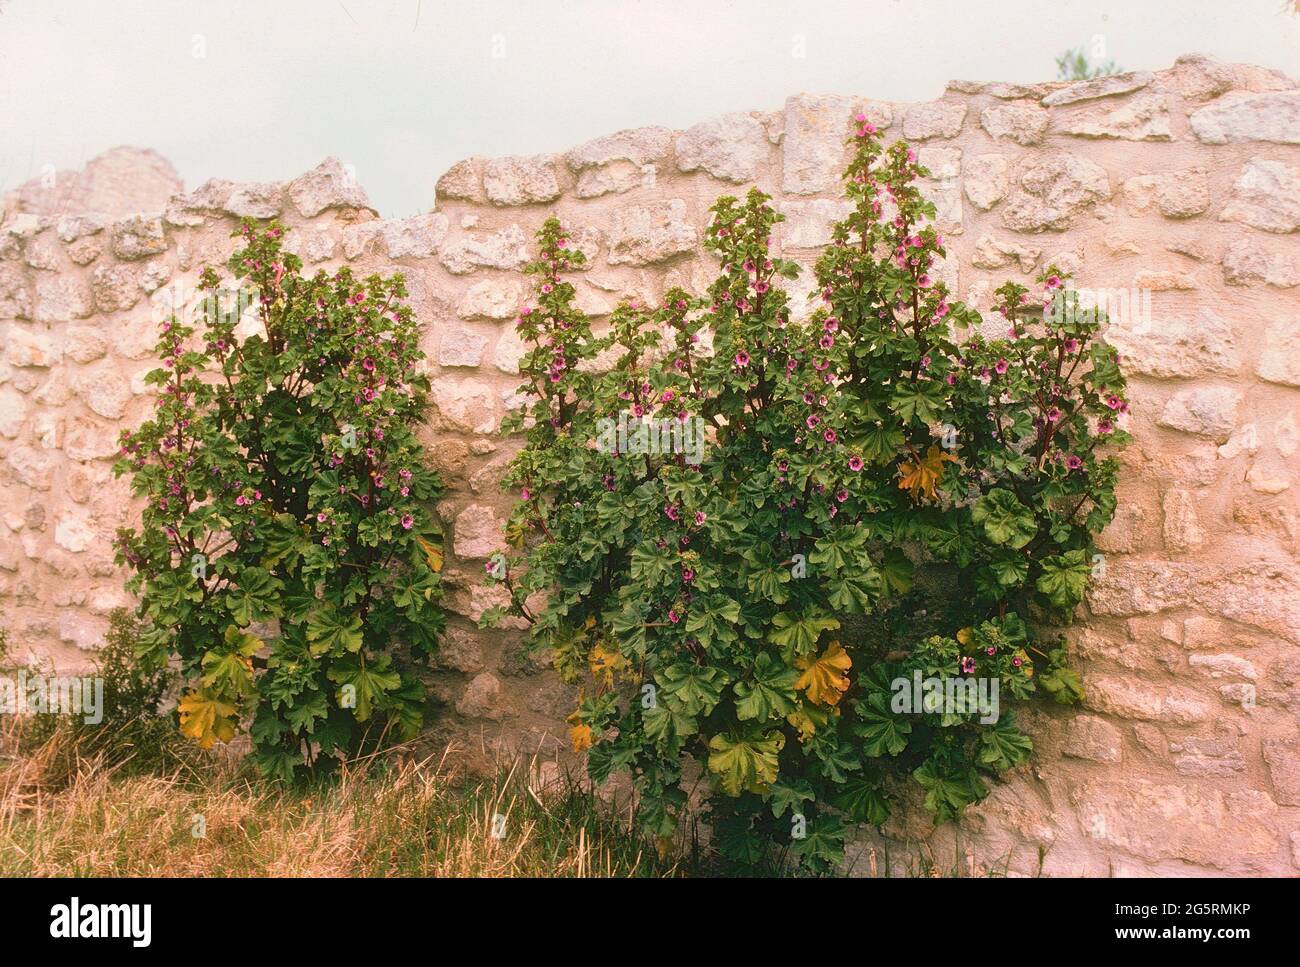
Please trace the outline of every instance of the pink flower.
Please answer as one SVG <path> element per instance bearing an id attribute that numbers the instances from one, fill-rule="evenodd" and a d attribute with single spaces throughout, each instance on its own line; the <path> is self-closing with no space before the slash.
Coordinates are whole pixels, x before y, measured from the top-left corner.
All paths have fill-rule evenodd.
<path id="1" fill-rule="evenodd" d="M 674 505 L 670 504 L 664 506 L 664 512 L 667 517 L 672 520 L 675 521 L 679 520 L 680 513 L 679 509 Z"/>
<path id="2" fill-rule="evenodd" d="M 859 456 L 855 455 L 849 459 L 848 464 L 850 470 L 856 473 L 861 471 L 864 466 L 864 461 Z"/>
<path id="3" fill-rule="evenodd" d="M 1009 362 L 1004 358 L 1000 358 L 995 365 L 994 370 L 1000 375 L 1005 374 L 1009 367 Z"/>
<path id="4" fill-rule="evenodd" d="M 1054 423 L 1060 420 L 1061 414 L 1060 409 L 1054 406 L 1048 409 L 1047 414 L 1046 414 L 1048 421 Z"/>
<path id="5" fill-rule="evenodd" d="M 972 674 L 976 669 L 975 659 L 973 657 L 963 656 L 960 661 L 960 669 L 963 674 Z"/>
<path id="6" fill-rule="evenodd" d="M 703 525 L 707 519 L 707 515 L 701 511 L 697 511 L 694 516 L 694 521 L 697 526 Z"/>
<path id="7" fill-rule="evenodd" d="M 750 357 L 748 353 L 742 350 L 735 355 L 734 360 L 736 367 L 746 367 L 750 361 Z"/>
<path id="8" fill-rule="evenodd" d="M 1083 460 L 1077 455 L 1071 454 L 1066 459 L 1066 465 L 1071 470 L 1078 470 L 1082 468 L 1083 464 Z"/>
<path id="9" fill-rule="evenodd" d="M 408 530 L 413 526 L 414 521 L 412 515 L 408 514 L 403 515 L 400 522 L 403 529 Z"/>
<path id="10" fill-rule="evenodd" d="M 827 443 L 835 443 L 837 438 L 836 432 L 832 429 L 828 429 L 824 432 L 823 437 Z"/>

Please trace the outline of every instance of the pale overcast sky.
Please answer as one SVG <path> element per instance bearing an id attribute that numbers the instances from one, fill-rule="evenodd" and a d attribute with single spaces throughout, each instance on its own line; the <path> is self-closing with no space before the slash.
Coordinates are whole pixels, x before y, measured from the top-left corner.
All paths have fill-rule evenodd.
<path id="1" fill-rule="evenodd" d="M 45 165 L 74 169 L 101 151 L 122 144 L 150 147 L 169 157 L 191 189 L 206 179 L 285 180 L 332 154 L 352 165 L 375 206 L 386 216 L 406 215 L 430 208 L 436 176 L 462 157 L 561 150 L 600 134 L 648 123 L 682 127 L 727 110 L 772 109 L 798 91 L 855 93 L 894 101 L 936 98 L 948 79 L 1036 81 L 1055 77 L 1054 57 L 1068 47 L 1103 41 L 1108 56 L 1127 69 L 1168 67 L 1180 53 L 1196 51 L 1300 74 L 1300 16 L 1283 0 L 632 0 L 0 0 L 0 190 L 37 176 Z"/>

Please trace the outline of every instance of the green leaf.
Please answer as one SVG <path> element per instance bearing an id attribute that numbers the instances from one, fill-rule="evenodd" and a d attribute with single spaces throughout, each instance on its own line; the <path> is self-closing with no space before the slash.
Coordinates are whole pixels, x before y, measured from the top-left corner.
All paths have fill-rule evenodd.
<path id="1" fill-rule="evenodd" d="M 780 731 L 751 731 L 744 733 L 717 734 L 709 740 L 708 769 L 718 776 L 722 788 L 730 796 L 739 796 L 742 791 L 763 792 L 766 786 L 776 780 L 778 773 L 778 754 L 784 745 L 785 737 Z"/>
<path id="2" fill-rule="evenodd" d="M 253 668 L 250 658 L 265 645 L 262 640 L 245 632 L 236 625 L 229 625 L 224 635 L 225 648 L 220 651 L 209 651 L 202 658 L 201 665 L 203 669 L 202 682 L 204 686 L 215 689 L 218 694 L 236 697 L 247 695 L 253 691 Z"/>
<path id="3" fill-rule="evenodd" d="M 756 720 L 761 723 L 773 718 L 785 716 L 795 709 L 797 697 L 794 684 L 799 677 L 799 670 L 784 665 L 775 660 L 767 652 L 762 652 L 756 658 L 753 670 L 753 679 L 737 681 L 733 686 L 736 697 L 736 714 L 740 720 Z"/>
<path id="4" fill-rule="evenodd" d="M 238 624 L 246 626 L 257 620 L 282 614 L 282 609 L 276 595 L 285 585 L 262 568 L 253 566 L 245 568 L 238 573 L 236 586 L 227 592 L 227 602 L 231 615 Z"/>
<path id="5" fill-rule="evenodd" d="M 939 762 L 933 758 L 924 763 L 913 772 L 913 777 L 926 790 L 925 804 L 936 816 L 940 822 L 952 821 L 969 805 L 982 799 L 987 793 L 987 788 L 972 769 L 949 771 Z"/>
<path id="6" fill-rule="evenodd" d="M 310 652 L 314 658 L 329 654 L 340 655 L 345 652 L 358 652 L 363 642 L 362 622 L 359 615 L 342 613 L 339 609 L 326 604 L 313 612 L 308 620 L 307 633 Z"/>
<path id="7" fill-rule="evenodd" d="M 348 698 L 355 698 L 353 709 L 357 721 L 366 721 L 370 716 L 376 703 L 383 700 L 385 694 L 400 687 L 401 681 L 399 673 L 391 668 L 391 657 L 382 654 L 363 665 L 358 658 L 350 658 L 337 664 L 328 671 L 327 676 L 341 687 L 336 699 L 342 707 L 348 707 Z M 347 686 L 352 686 L 355 695 L 350 696 L 343 690 Z"/>
<path id="8" fill-rule="evenodd" d="M 981 764 L 989 766 L 998 771 L 1004 771 L 1024 761 L 1031 753 L 1033 748 L 1032 741 L 1015 727 L 1013 713 L 1007 712 L 992 726 L 983 729 L 980 733 L 980 750 L 978 760 Z"/>
<path id="9" fill-rule="evenodd" d="M 880 826 L 889 816 L 888 799 L 878 781 L 862 777 L 851 777 L 841 786 L 839 791 L 832 800 L 832 805 L 846 814 L 854 822 Z"/>
<path id="10" fill-rule="evenodd" d="M 839 620 L 832 618 L 821 618 L 783 612 L 773 616 L 773 628 L 769 636 L 774 643 L 782 647 L 783 655 L 787 661 L 792 661 L 795 656 L 802 656 L 812 651 L 823 631 L 839 629 L 840 625 Z"/>
<path id="11" fill-rule="evenodd" d="M 1064 610 L 1071 610 L 1082 601 L 1087 588 L 1092 568 L 1086 552 L 1081 549 L 1046 558 L 1042 563 L 1042 571 L 1036 583 L 1037 590 L 1048 596 L 1053 605 Z"/>
<path id="12" fill-rule="evenodd" d="M 889 699 L 885 693 L 873 692 L 868 698 L 854 706 L 858 721 L 852 730 L 864 740 L 863 751 L 865 755 L 874 758 L 884 755 L 897 756 L 907 745 L 908 738 L 913 726 L 900 715 L 893 712 L 889 706 Z"/>
<path id="13" fill-rule="evenodd" d="M 692 664 L 687 662 L 680 662 L 663 670 L 657 678 L 665 702 L 684 715 L 692 717 L 709 714 L 720 699 L 726 679 L 720 669 Z"/>
<path id="14" fill-rule="evenodd" d="M 792 840 L 791 852 L 814 870 L 823 871 L 835 868 L 844 858 L 843 845 L 848 832 L 839 817 L 827 814 L 820 814 L 807 820 L 803 838 Z"/>
<path id="15" fill-rule="evenodd" d="M 975 501 L 971 509 L 971 518 L 975 523 L 983 525 L 986 536 L 996 544 L 1005 545 L 1017 550 L 1023 547 L 1035 536 L 1036 526 L 1032 514 L 1010 490 L 995 488 Z"/>
<path id="16" fill-rule="evenodd" d="M 815 800 L 815 794 L 811 785 L 805 780 L 800 779 L 789 783 L 785 782 L 776 782 L 771 785 L 769 801 L 774 818 L 779 818 L 786 812 L 798 813 L 802 812 L 801 803 Z"/>
<path id="17" fill-rule="evenodd" d="M 658 703 L 654 707 L 642 710 L 642 725 L 646 738 L 662 749 L 677 748 L 683 740 L 695 734 L 699 730 L 696 719 L 673 708 L 666 704 Z"/>

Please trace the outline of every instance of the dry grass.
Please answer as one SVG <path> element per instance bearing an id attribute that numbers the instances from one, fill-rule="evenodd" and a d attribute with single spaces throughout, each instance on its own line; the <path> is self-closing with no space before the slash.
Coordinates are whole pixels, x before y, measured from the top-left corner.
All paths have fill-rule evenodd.
<path id="1" fill-rule="evenodd" d="M 390 758 L 352 765 L 331 781 L 296 790 L 264 783 L 231 758 L 218 758 L 202 775 L 136 776 L 72 755 L 77 767 L 67 775 L 67 737 L 58 733 L 33 752 L 0 758 L 0 874 L 23 876 L 150 876 L 471 877 L 664 876 L 683 872 L 678 865 L 660 861 L 597 796 L 562 780 L 543 789 L 535 771 L 520 764 L 486 780 L 458 780 L 441 761 L 400 761 Z M 57 780 L 51 783 L 45 770 L 57 763 Z"/>
<path id="2" fill-rule="evenodd" d="M 537 762 L 517 762 L 489 778 L 466 778 L 449 767 L 462 757 L 450 749 L 439 759 L 416 760 L 405 750 L 349 765 L 336 777 L 293 789 L 262 780 L 233 753 L 204 755 L 161 775 L 132 768 L 133 761 L 115 749 L 88 754 L 74 732 L 60 727 L 38 743 L 22 741 L 22 726 L 11 717 L 0 721 L 0 876 L 314 877 L 611 877 L 697 875 L 799 875 L 779 862 L 746 872 L 722 867 L 685 834 L 675 859 L 664 860 L 632 831 L 627 810 L 618 811 L 598 795 Z M 869 845 L 850 858 L 853 875 L 875 877 L 983 877 L 1007 874 L 978 866 L 970 855 L 943 860 L 927 853 L 901 857 Z"/>

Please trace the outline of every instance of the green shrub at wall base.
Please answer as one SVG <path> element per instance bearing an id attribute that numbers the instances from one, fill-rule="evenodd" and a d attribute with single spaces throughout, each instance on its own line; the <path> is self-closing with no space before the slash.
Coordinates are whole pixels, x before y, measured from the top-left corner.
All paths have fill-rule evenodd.
<path id="1" fill-rule="evenodd" d="M 530 404 L 503 429 L 526 434 L 506 482 L 520 494 L 507 533 L 518 553 L 493 572 L 565 680 L 584 685 L 570 733 L 594 780 L 628 772 L 639 793 L 639 822 L 655 838 L 672 836 L 686 807 L 683 763 L 695 759 L 712 783 L 707 809 L 722 853 L 745 864 L 786 848 L 814 871 L 835 866 L 851 823 L 883 823 L 901 784 L 915 783 L 937 819 L 950 819 L 987 794 L 990 780 L 1028 758 L 1033 742 L 1017 726 L 1016 708 L 1043 691 L 1060 702 L 1078 701 L 1082 689 L 1059 643 L 1041 643 L 1032 628 L 1069 621 L 1101 561 L 1093 540 L 1114 513 L 1115 448 L 1126 442 L 1124 384 L 1114 350 L 1095 339 L 1104 318 L 1081 310 L 1064 274 L 1049 266 L 1033 289 L 1007 282 L 988 317 L 955 300 L 939 276 L 946 249 L 917 183 L 928 174 L 904 142 L 885 148 L 860 115 L 843 189 L 851 207 L 815 267 L 814 309 L 802 319 L 783 287 L 801 268 L 771 253 L 772 229 L 781 219 L 764 193 L 718 199 L 704 241 L 720 262 L 719 275 L 702 298 L 673 289 L 656 305 L 622 304 L 601 336 L 577 309 L 567 275 L 585 260 L 554 218 L 539 231 L 535 299 L 516 323 L 530 349 L 520 364 Z M 952 704 L 942 688 L 971 689 L 998 686 L 996 705 Z M 940 683 L 939 700 L 911 701 L 928 680 Z"/>
<path id="2" fill-rule="evenodd" d="M 124 432 L 116 473 L 131 475 L 133 492 L 146 501 L 140 528 L 120 531 L 117 557 L 136 571 L 128 586 L 141 596 L 140 614 L 149 624 L 146 647 L 179 658 L 186 688 L 179 705 L 181 730 L 205 747 L 231 739 L 243 721 L 250 722 L 257 761 L 266 773 L 284 778 L 386 737 L 410 737 L 420 729 L 425 696 L 413 667 L 434 648 L 441 625 L 441 538 L 431 504 L 442 490 L 414 433 L 426 410 L 427 380 L 417 373 L 419 333 L 401 276 L 355 278 L 347 268 L 306 278 L 297 257 L 283 250 L 281 226 L 244 223 L 224 284 L 214 268 L 204 270 L 191 317 L 164 321 L 156 351 L 161 364 L 146 379 L 157 391 L 157 414 L 134 432 Z"/>

